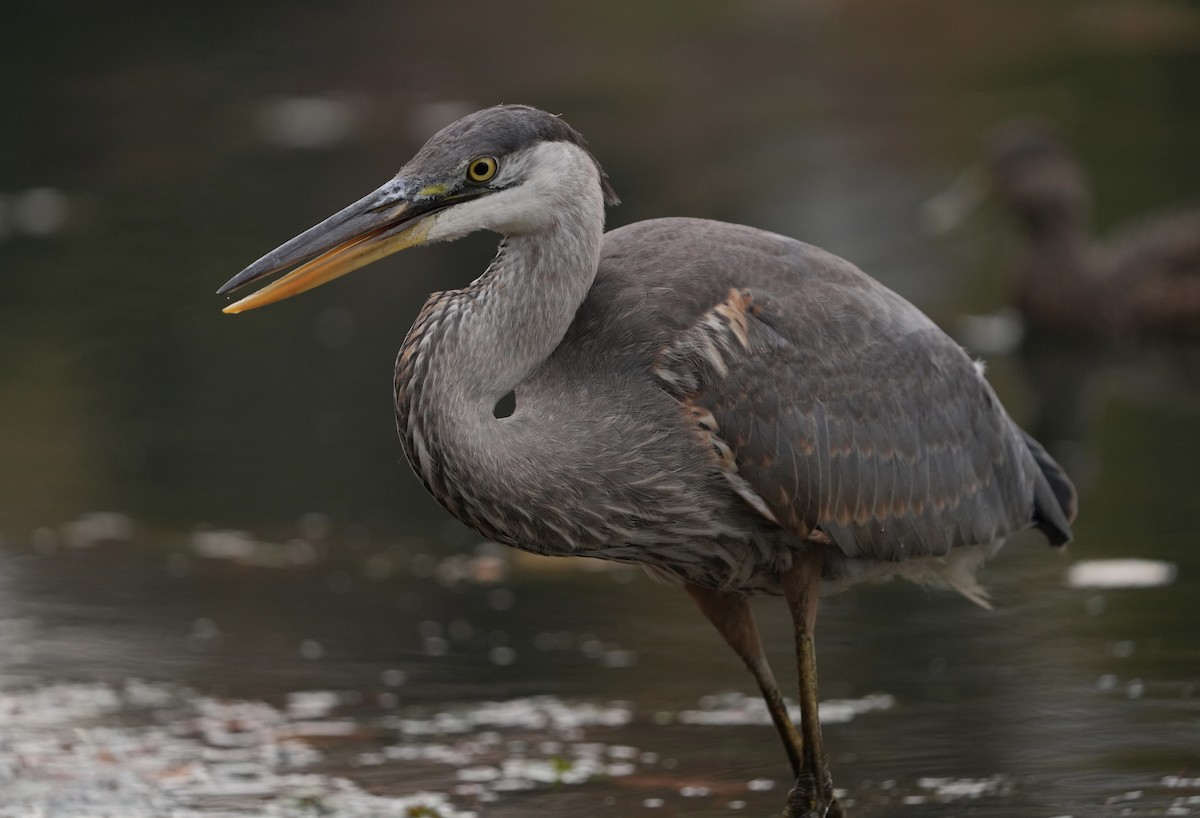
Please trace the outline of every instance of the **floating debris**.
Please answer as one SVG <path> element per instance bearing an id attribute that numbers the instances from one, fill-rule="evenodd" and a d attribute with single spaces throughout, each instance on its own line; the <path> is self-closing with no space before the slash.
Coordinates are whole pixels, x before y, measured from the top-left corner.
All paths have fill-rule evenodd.
<path id="1" fill-rule="evenodd" d="M 613 702 L 606 705 L 586 704 L 569 704 L 552 697 L 529 697 L 501 702 L 488 702 L 455 710 L 436 713 L 426 718 L 399 718 L 396 725 L 405 736 L 450 735 L 470 733 L 481 728 L 502 729 L 521 729 L 559 734 L 575 731 L 584 726 L 625 726 L 633 718 L 629 703 Z"/>
<path id="2" fill-rule="evenodd" d="M 70 547 L 78 549 L 87 548 L 106 543 L 125 543 L 131 540 L 133 532 L 133 524 L 129 516 L 116 512 L 94 512 L 84 515 L 74 521 L 63 526 L 63 541 Z"/>
<path id="3" fill-rule="evenodd" d="M 136 818 L 165 815 L 191 818 L 206 800 L 251 800 L 255 805 L 252 810 L 226 809 L 228 816 L 260 815 L 263 799 L 270 799 L 282 808 L 270 814 L 284 816 L 302 814 L 286 810 L 300 787 L 335 805 L 340 816 L 405 815 L 400 809 L 376 800 L 347 782 L 322 776 L 296 776 L 295 771 L 319 760 L 322 755 L 297 737 L 313 733 L 305 722 L 290 722 L 284 713 L 261 702 L 224 702 L 181 688 L 132 681 L 122 686 L 95 684 L 54 684 L 28 691 L 0 696 L 0 720 L 4 725 L 4 740 L 0 744 L 0 787 L 6 794 L 0 817 L 118 815 Z M 124 721 L 149 719 L 154 724 L 110 724 L 119 715 Z M 469 816 L 444 809 L 439 816 Z"/>
<path id="4" fill-rule="evenodd" d="M 638 795 L 643 810 L 678 809 L 678 799 L 716 799 L 711 805 L 731 811 L 749 810 L 754 798 L 777 789 L 781 782 L 764 778 L 747 781 L 740 791 L 706 780 L 665 787 L 663 780 L 642 772 L 653 766 L 665 772 L 677 767 L 674 761 L 625 743 L 605 743 L 582 731 L 626 727 L 636 718 L 628 702 L 573 703 L 547 696 L 474 704 L 423 713 L 413 707 L 402 715 L 375 715 L 369 722 L 338 712 L 364 702 L 359 691 L 302 690 L 289 693 L 282 708 L 261 701 L 216 699 L 179 686 L 133 681 L 126 684 L 54 684 L 0 695 L 0 818 L 91 818 L 102 815 L 142 818 L 305 818 L 321 815 L 353 818 L 476 818 L 479 809 L 511 794 L 627 777 L 621 787 L 656 786 Z M 982 778 L 924 777 L 903 787 L 894 780 L 861 783 L 901 805 L 916 806 L 1012 797 L 1013 780 L 999 774 Z M 759 724 L 753 697 L 724 693 L 703 698 L 700 709 L 680 712 L 667 723 L 690 723 L 695 713 L 707 724 Z M 1167 775 L 1158 784 L 1171 794 L 1164 815 L 1193 815 L 1200 806 L 1200 779 Z M 411 781 L 414 792 L 371 794 L 349 779 L 321 771 L 372 767 L 372 780 Z M 892 696 L 878 695 L 821 703 L 834 719 L 893 707 Z M 1152 793 L 1130 789 L 1109 796 L 1107 805 L 1146 804 Z M 406 683 L 403 670 L 384 670 L 379 678 L 394 687 Z M 844 803 L 852 803 L 845 791 L 837 792 Z"/>
<path id="5" fill-rule="evenodd" d="M 1184 777 L 1176 775 L 1170 775 L 1162 778 L 1160 782 L 1165 788 L 1177 788 L 1200 789 L 1200 777 Z"/>
<path id="6" fill-rule="evenodd" d="M 196 530 L 191 537 L 191 550 L 194 555 L 205 559 L 230 561 L 243 565 L 264 568 L 279 568 L 311 565 L 317 561 L 317 552 L 312 543 L 298 538 L 285 543 L 263 542 L 245 532 L 234 530 Z"/>
<path id="7" fill-rule="evenodd" d="M 1103 560 L 1085 560 L 1077 562 L 1069 568 L 1066 578 L 1066 586 L 1073 588 L 1136 588 L 1157 587 L 1171 584 L 1177 576 L 1177 567 L 1174 563 L 1145 559 L 1130 558 Z"/>
<path id="8" fill-rule="evenodd" d="M 292 692 L 283 710 L 259 701 L 219 700 L 179 687 L 132 681 L 123 686 L 100 684 L 57 684 L 1 695 L 0 790 L 6 792 L 0 818 L 73 817 L 107 814 L 139 818 L 166 815 L 179 818 L 220 815 L 224 818 L 307 818 L 318 813 L 350 818 L 384 817 L 473 818 L 475 813 L 455 805 L 455 797 L 488 803 L 503 793 L 633 775 L 639 759 L 652 757 L 631 746 L 578 741 L 581 726 L 622 726 L 632 718 L 627 703 L 574 705 L 548 697 L 486 703 L 433 714 L 424 719 L 391 720 L 404 743 L 359 753 L 357 763 L 362 766 L 427 761 L 456 767 L 453 793 L 420 792 L 388 797 L 368 794 L 348 780 L 308 770 L 324 757 L 317 747 L 331 740 L 377 736 L 358 722 L 334 716 L 338 708 L 358 696 L 322 690 Z M 538 742 L 506 737 L 502 731 L 547 732 L 552 736 Z M 453 745 L 422 739 L 433 733 L 458 735 Z M 389 681 L 403 683 L 401 672 L 384 672 Z"/>
<path id="9" fill-rule="evenodd" d="M 682 724 L 714 726 L 768 725 L 772 723 L 770 714 L 761 698 L 738 692 L 729 692 L 703 698 L 700 703 L 702 709 L 681 711 L 674 718 Z M 890 709 L 895 703 L 894 697 L 880 692 L 857 699 L 827 700 L 819 703 L 819 718 L 824 723 L 846 723 L 859 715 L 874 711 Z M 801 717 L 798 706 L 789 704 L 789 713 L 795 721 Z"/>
<path id="10" fill-rule="evenodd" d="M 329 715 L 335 708 L 341 704 L 342 698 L 339 694 L 329 691 L 319 691 L 297 691 L 288 694 L 286 712 L 290 717 L 300 719 L 308 719 L 323 718 Z"/>
<path id="11" fill-rule="evenodd" d="M 917 783 L 920 788 L 931 791 L 931 797 L 940 802 L 977 799 L 985 795 L 1008 795 L 1012 788 L 1011 783 L 1004 775 L 994 775 L 987 778 L 978 779 L 966 778 L 944 778 L 928 777 L 919 779 Z"/>
<path id="12" fill-rule="evenodd" d="M 31 727 L 36 728 L 60 725 L 67 725 L 94 720 L 122 710 L 132 710 L 166 706 L 173 698 L 164 688 L 132 680 L 119 688 L 104 684 L 52 684 L 22 693 L 0 694 L 0 722 L 7 728 Z"/>

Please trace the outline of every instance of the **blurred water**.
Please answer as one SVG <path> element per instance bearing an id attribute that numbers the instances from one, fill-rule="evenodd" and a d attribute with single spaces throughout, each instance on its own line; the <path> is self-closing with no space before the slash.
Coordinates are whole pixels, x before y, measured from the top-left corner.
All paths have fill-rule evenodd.
<path id="1" fill-rule="evenodd" d="M 520 100 L 562 113 L 586 134 L 626 203 L 609 214 L 611 225 L 668 213 L 727 218 L 785 232 L 845 255 L 955 329 L 963 315 L 1003 308 L 1012 239 L 1004 214 L 987 210 L 948 240 L 921 236 L 918 206 L 973 159 L 982 134 L 1010 115 L 1037 113 L 1062 124 L 1093 179 L 1099 228 L 1200 199 L 1200 12 L 1194 3 L 823 2 L 758 3 L 463 4 L 453 16 L 435 4 L 218 3 L 194 7 L 120 3 L 73 9 L 11 9 L 0 41 L 0 381 L 0 693 L 0 789 L 0 815 L 32 815 L 45 781 L 66 781 L 56 815 L 265 809 L 403 815 L 401 798 L 427 788 L 486 815 L 769 814 L 781 804 L 786 770 L 769 727 L 744 722 L 749 680 L 684 598 L 629 571 L 546 567 L 485 549 L 426 497 L 401 460 L 389 400 L 392 357 L 426 293 L 469 281 L 493 252 L 486 236 L 391 259 L 331 287 L 240 319 L 221 315 L 213 290 L 250 260 L 382 182 L 440 124 L 481 105 Z M 860 815 L 1140 815 L 1200 813 L 1194 508 L 1200 447 L 1200 367 L 1194 350 L 1097 350 L 1057 346 L 989 357 L 989 374 L 1012 413 L 1054 447 L 1080 483 L 1083 511 L 1069 556 L 1053 555 L 1032 537 L 1012 544 L 986 572 L 998 612 L 977 611 L 959 599 L 900 586 L 860 589 L 825 603 L 820 630 L 823 697 L 854 703 L 891 701 L 826 729 L 836 781 Z M 476 726 L 437 742 L 405 733 L 395 718 L 433 719 L 489 700 L 522 712 L 612 707 L 629 716 L 622 724 Z M 1136 589 L 1067 587 L 1073 560 L 1142 557 L 1176 566 L 1172 584 Z M 275 732 L 242 731 L 260 769 L 219 767 L 220 740 L 198 726 L 216 703 L 253 709 Z M 331 691 L 314 720 L 350 735 L 305 735 L 288 695 Z M 787 623 L 767 600 L 760 605 L 779 670 L 789 667 Z M 523 754 L 531 767 L 482 783 L 455 777 Z M 437 762 L 423 746 L 477 748 L 469 763 Z M 563 781 L 507 790 L 487 782 L 533 780 L 537 761 Z M 115 748 L 142 747 L 140 767 Z M 568 770 L 604 772 L 571 784 Z M 117 792 L 128 804 L 87 804 Z M 115 784 L 100 771 L 134 771 Z"/>
<path id="2" fill-rule="evenodd" d="M 628 814 L 648 799 L 661 799 L 665 814 L 773 813 L 787 785 L 785 763 L 743 671 L 681 596 L 629 569 L 567 570 L 541 560 L 509 562 L 501 551 L 440 558 L 398 547 L 319 559 L 306 567 L 276 568 L 136 544 L 4 557 L 0 628 L 1 781 L 11 790 L 8 815 L 32 814 L 50 779 L 63 816 L 89 797 L 128 815 L 156 815 L 149 793 L 177 809 L 294 810 L 299 772 L 309 797 L 341 814 L 366 814 L 321 776 L 345 776 L 373 795 L 403 800 L 423 791 L 448 793 L 458 809 L 482 809 L 484 814 Z M 887 585 L 827 600 L 822 621 L 821 662 L 827 738 L 839 784 L 863 815 L 1094 815 L 1111 800 L 1133 815 L 1191 814 L 1196 757 L 1195 638 L 1191 619 L 1179 615 L 1198 591 L 1193 579 L 1154 589 L 1102 590 L 1067 588 L 1065 561 L 1029 539 L 1015 545 L 988 573 L 999 611 L 983 612 L 954 597 Z M 776 601 L 758 605 L 778 666 L 788 679 L 787 618 Z M 562 779 L 555 787 L 537 776 L 549 769 Z M 130 677 L 149 687 L 127 691 Z"/>

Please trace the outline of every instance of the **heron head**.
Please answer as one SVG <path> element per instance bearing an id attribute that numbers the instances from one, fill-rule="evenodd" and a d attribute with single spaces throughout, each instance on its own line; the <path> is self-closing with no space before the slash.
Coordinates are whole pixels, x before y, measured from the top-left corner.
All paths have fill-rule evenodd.
<path id="1" fill-rule="evenodd" d="M 224 312 L 240 312 L 278 301 L 312 288 L 406 248 L 431 242 L 454 239 L 482 229 L 513 236 L 545 229 L 564 218 L 585 216 L 601 224 L 604 205 L 619 201 L 606 176 L 577 131 L 555 115 L 527 106 L 503 105 L 476 112 L 443 128 L 386 184 L 259 259 L 217 290 L 221 295 L 289 267 L 296 268 L 264 288 L 226 307 Z"/>

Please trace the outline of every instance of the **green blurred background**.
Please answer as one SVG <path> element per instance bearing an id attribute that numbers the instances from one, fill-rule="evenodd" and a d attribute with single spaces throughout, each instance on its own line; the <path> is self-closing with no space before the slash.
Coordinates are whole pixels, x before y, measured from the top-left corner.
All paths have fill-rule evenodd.
<path id="1" fill-rule="evenodd" d="M 974 158 L 985 132 L 1010 116 L 1036 114 L 1061 124 L 1094 180 L 1100 226 L 1200 198 L 1200 3 L 997 0 L 688 2 L 598 4 L 350 2 L 23 5 L 9 10 L 0 40 L 0 202 L 0 536 L 17 541 L 98 508 L 122 511 L 153 530 L 187 530 L 198 524 L 286 533 L 306 511 L 379 532 L 437 533 L 444 519 L 407 471 L 394 435 L 389 393 L 393 356 L 426 293 L 469 282 L 491 256 L 491 236 L 393 258 L 321 292 L 246 316 L 223 316 L 214 289 L 259 255 L 387 179 L 436 128 L 465 111 L 500 102 L 525 102 L 561 113 L 588 137 L 626 203 L 609 213 L 610 226 L 672 213 L 742 221 L 793 235 L 848 257 L 948 325 L 963 311 L 990 311 L 1006 304 L 1005 264 L 1013 243 L 1003 213 L 992 210 L 946 241 L 921 235 L 917 208 Z M 993 370 L 1012 411 L 1029 419 L 1029 391 L 1001 362 Z M 1116 408 L 1100 432 L 1132 447 L 1147 421 Z M 1156 407 L 1155 427 L 1175 421 L 1192 454 L 1198 449 L 1193 410 Z"/>

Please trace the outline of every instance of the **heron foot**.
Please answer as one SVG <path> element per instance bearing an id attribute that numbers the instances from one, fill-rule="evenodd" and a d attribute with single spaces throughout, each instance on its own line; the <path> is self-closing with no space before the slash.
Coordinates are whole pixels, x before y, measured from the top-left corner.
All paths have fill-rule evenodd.
<path id="1" fill-rule="evenodd" d="M 846 814 L 841 804 L 834 795 L 831 777 L 826 773 L 821 780 L 810 771 L 801 771 L 797 778 L 795 785 L 788 795 L 783 818 L 845 818 Z"/>

